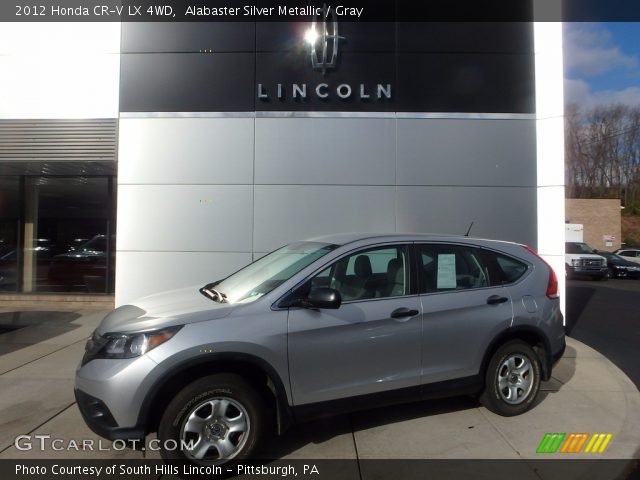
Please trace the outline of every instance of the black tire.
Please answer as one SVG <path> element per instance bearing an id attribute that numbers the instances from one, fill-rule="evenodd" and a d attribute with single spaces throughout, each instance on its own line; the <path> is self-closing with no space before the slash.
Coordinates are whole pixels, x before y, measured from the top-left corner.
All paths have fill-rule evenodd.
<path id="1" fill-rule="evenodd" d="M 612 267 L 608 267 L 606 277 L 607 279 L 611 279 L 616 278 L 616 274 L 614 268 Z"/>
<path id="2" fill-rule="evenodd" d="M 260 395 L 240 376 L 233 374 L 215 374 L 200 379 L 190 384 L 177 394 L 167 407 L 161 419 L 157 434 L 160 441 L 162 459 L 166 460 L 188 462 L 198 465 L 213 465 L 232 464 L 247 459 L 252 453 L 264 431 L 264 407 Z M 206 455 L 201 459 L 192 458 L 189 453 L 178 448 L 170 450 L 163 448 L 168 440 L 170 446 L 174 440 L 179 446 L 182 439 L 182 430 L 189 416 L 196 415 L 200 418 L 207 417 L 207 408 L 210 409 L 211 422 L 202 422 L 210 425 L 208 432 L 218 433 L 219 437 L 223 441 L 227 439 L 238 449 L 228 458 L 219 458 L 219 453 L 215 445 L 206 450 Z M 232 417 L 238 414 L 237 419 L 247 417 L 247 431 L 242 433 L 232 432 L 230 426 L 225 421 L 227 416 Z M 187 433 L 184 441 L 206 438 L 204 434 Z M 221 405 L 214 408 L 226 408 L 220 416 L 215 415 L 212 405 Z M 228 406 L 224 407 L 226 401 Z"/>
<path id="3" fill-rule="evenodd" d="M 499 347 L 490 360 L 485 375 L 485 388 L 478 400 L 489 410 L 501 416 L 513 416 L 521 414 L 527 411 L 532 407 L 540 386 L 541 373 L 540 360 L 532 348 L 526 343 L 520 340 L 511 340 Z M 507 385 L 514 387 L 517 391 L 512 403 L 505 399 L 505 390 L 501 391 L 498 378 L 505 379 L 505 362 L 510 358 L 516 358 L 515 366 L 523 366 L 523 363 L 517 364 L 517 358 L 527 358 L 530 367 L 529 371 L 531 386 L 527 394 L 524 389 L 518 389 L 517 384 L 510 384 L 507 380 Z M 506 378 L 509 379 L 511 374 L 507 371 Z"/>
<path id="4" fill-rule="evenodd" d="M 565 277 L 567 280 L 571 280 L 574 279 L 575 276 L 571 270 L 570 272 L 569 266 L 568 268 L 565 264 Z"/>

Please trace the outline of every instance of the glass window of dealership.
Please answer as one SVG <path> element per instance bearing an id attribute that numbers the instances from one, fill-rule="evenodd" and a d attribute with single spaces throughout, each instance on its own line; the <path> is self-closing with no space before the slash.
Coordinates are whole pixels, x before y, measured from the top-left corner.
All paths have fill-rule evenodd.
<path id="1" fill-rule="evenodd" d="M 0 293 L 111 293 L 114 289 L 115 209 L 114 176 L 93 176 L 85 174 L 68 176 L 44 175 L 0 175 Z"/>

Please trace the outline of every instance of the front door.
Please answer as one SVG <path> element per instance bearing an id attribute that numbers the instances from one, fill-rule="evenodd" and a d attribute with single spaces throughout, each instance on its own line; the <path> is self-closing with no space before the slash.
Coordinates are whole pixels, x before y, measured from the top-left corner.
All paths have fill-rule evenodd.
<path id="1" fill-rule="evenodd" d="M 418 387 L 420 383 L 421 325 L 419 296 L 411 294 L 410 275 L 409 245 L 385 245 L 356 252 L 341 258 L 308 281 L 303 288 L 308 290 L 319 287 L 330 287 L 339 291 L 343 299 L 339 309 L 318 309 L 290 308 L 288 320 L 288 339 L 291 389 L 295 406 L 409 387 Z"/>

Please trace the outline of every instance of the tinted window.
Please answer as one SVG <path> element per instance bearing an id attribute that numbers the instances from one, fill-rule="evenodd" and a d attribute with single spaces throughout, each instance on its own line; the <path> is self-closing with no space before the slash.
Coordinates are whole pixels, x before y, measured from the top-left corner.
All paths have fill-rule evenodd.
<path id="1" fill-rule="evenodd" d="M 420 268 L 419 274 L 420 278 L 420 293 L 426 293 L 486 287 L 490 286 L 489 270 L 479 249 L 471 247 L 441 244 L 418 245 Z"/>
<path id="2" fill-rule="evenodd" d="M 401 296 L 409 293 L 409 260 L 407 248 L 403 246 L 391 247 L 386 246 L 357 252 L 341 259 L 325 269 L 313 278 L 307 288 L 328 287 L 333 288 L 339 291 L 343 301 L 348 301 Z"/>
<path id="3" fill-rule="evenodd" d="M 594 254 L 593 250 L 585 243 L 571 242 L 565 243 L 565 253 L 572 254 Z"/>
<path id="4" fill-rule="evenodd" d="M 512 283 L 516 281 L 524 275 L 528 268 L 527 264 L 508 256 L 495 252 L 486 250 L 482 250 L 483 257 L 485 260 L 489 274 L 490 284 L 494 286 L 502 285 Z"/>

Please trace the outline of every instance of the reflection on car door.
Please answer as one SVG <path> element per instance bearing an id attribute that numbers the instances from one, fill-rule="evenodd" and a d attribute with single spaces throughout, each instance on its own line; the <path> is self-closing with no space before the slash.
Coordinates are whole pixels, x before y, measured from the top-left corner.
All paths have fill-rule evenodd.
<path id="1" fill-rule="evenodd" d="M 420 345 L 421 326 L 419 299 L 417 295 L 411 295 L 409 249 L 407 245 L 387 245 L 354 253 L 341 258 L 305 284 L 302 288 L 330 287 L 340 291 L 344 302 L 338 310 L 290 308 L 288 322 L 290 377 L 294 403 L 300 405 L 409 387 L 420 387 Z"/>
<path id="2" fill-rule="evenodd" d="M 513 314 L 512 303 L 508 288 L 500 285 L 492 287 L 489 270 L 479 249 L 469 246 L 435 243 L 417 245 L 418 269 L 423 325 L 422 383 L 427 384 L 440 381 L 473 376 L 478 374 L 484 353 L 488 345 L 497 334 L 510 326 Z"/>

